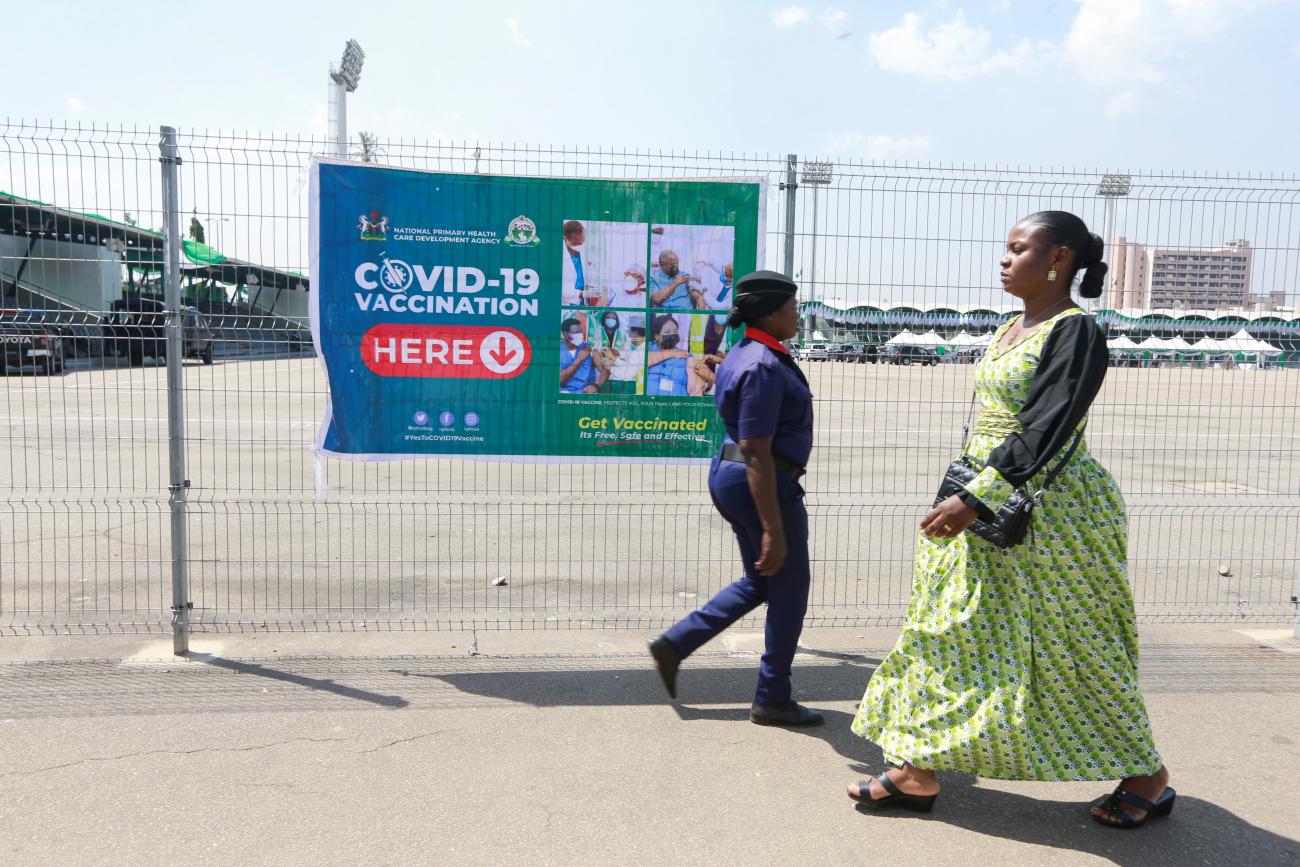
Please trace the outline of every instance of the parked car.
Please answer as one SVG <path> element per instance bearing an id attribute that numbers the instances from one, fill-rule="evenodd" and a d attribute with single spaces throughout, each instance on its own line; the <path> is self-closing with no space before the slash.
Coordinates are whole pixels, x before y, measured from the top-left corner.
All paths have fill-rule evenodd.
<path id="1" fill-rule="evenodd" d="M 875 345 L 846 343 L 832 350 L 831 359 L 853 363 L 876 363 L 879 355 L 878 349 Z"/>
<path id="2" fill-rule="evenodd" d="M 823 342 L 812 342 L 801 349 L 800 358 L 808 360 L 828 360 L 831 356 L 831 348 L 830 344 Z"/>
<path id="3" fill-rule="evenodd" d="M 145 356 L 161 360 L 166 358 L 166 308 L 162 301 L 139 297 L 129 297 L 114 301 L 109 315 L 102 322 L 105 352 L 126 359 L 131 366 L 142 366 Z M 206 319 L 196 308 L 188 307 L 182 311 L 182 357 L 200 358 L 205 365 L 214 363 L 213 333 Z"/>
<path id="4" fill-rule="evenodd" d="M 840 361 L 851 360 L 851 356 L 855 351 L 855 346 L 850 343 L 845 343 L 841 344 L 831 344 L 828 355 L 831 360 Z"/>
<path id="5" fill-rule="evenodd" d="M 12 371 L 21 373 L 26 368 L 49 375 L 62 374 L 65 364 L 65 349 L 62 331 L 56 324 L 43 322 L 45 312 L 37 310 L 2 310 L 0 314 L 0 373 L 6 374 Z"/>
<path id="6" fill-rule="evenodd" d="M 939 364 L 939 357 L 936 351 L 929 347 L 910 345 L 894 346 L 891 351 L 884 359 L 887 363 L 906 366 L 916 364 L 926 366 Z"/>

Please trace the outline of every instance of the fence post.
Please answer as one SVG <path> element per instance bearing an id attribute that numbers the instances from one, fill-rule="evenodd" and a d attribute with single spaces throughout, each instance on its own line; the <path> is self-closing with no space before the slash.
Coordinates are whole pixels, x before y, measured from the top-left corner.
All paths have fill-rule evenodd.
<path id="1" fill-rule="evenodd" d="M 160 143 L 161 185 L 163 196 L 164 273 L 169 455 L 169 497 L 171 524 L 173 649 L 176 655 L 188 652 L 191 608 L 188 583 L 187 494 L 189 486 L 186 470 L 184 430 L 184 400 L 182 363 L 183 341 L 183 318 L 180 295 L 180 259 L 181 251 L 178 167 L 181 162 L 174 127 L 162 126 Z"/>

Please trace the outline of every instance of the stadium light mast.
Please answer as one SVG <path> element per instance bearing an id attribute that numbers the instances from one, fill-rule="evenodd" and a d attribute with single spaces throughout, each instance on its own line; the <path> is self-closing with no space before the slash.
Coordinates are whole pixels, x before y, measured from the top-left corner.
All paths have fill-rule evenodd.
<path id="1" fill-rule="evenodd" d="M 365 52 L 354 39 L 348 39 L 340 64 L 331 63 L 329 71 L 329 117 L 330 135 L 333 140 L 335 153 L 338 157 L 346 158 L 348 149 L 346 98 L 348 93 L 354 92 L 357 88 L 365 56 Z"/>
<path id="2" fill-rule="evenodd" d="M 1121 197 L 1127 197 L 1131 189 L 1131 175 L 1125 174 L 1113 174 L 1109 173 L 1104 175 L 1095 193 L 1105 199 L 1102 238 L 1106 248 L 1107 258 L 1111 258 L 1114 254 L 1110 247 L 1112 243 L 1112 231 L 1115 199 Z M 1100 298 L 1090 303 L 1094 310 L 1099 308 L 1102 302 Z M 1107 297 L 1106 304 L 1112 300 Z M 1103 297 L 1108 294 L 1104 290 Z"/>
<path id="3" fill-rule="evenodd" d="M 811 252 L 808 284 L 810 302 L 812 303 L 814 312 L 810 313 L 808 319 L 809 327 L 808 340 L 814 339 L 816 332 L 816 320 L 815 305 L 817 301 L 816 269 L 817 265 L 818 221 L 819 216 L 818 201 L 819 187 L 831 184 L 833 177 L 833 164 L 828 161 L 804 161 L 800 183 L 813 186 Z"/>

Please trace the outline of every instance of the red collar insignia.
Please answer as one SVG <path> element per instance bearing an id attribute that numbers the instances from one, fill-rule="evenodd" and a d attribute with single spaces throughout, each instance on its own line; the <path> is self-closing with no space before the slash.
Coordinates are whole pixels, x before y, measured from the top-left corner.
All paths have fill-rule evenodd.
<path id="1" fill-rule="evenodd" d="M 746 325 L 745 337 L 749 338 L 761 343 L 775 351 L 785 355 L 789 355 L 789 351 L 781 342 L 771 335 L 753 325 Z"/>

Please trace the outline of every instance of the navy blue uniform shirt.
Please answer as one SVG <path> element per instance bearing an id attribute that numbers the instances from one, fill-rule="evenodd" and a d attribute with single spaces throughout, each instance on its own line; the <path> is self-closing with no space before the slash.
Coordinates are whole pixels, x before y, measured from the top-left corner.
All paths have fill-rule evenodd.
<path id="1" fill-rule="evenodd" d="M 738 443 L 742 438 L 772 436 L 772 452 L 802 467 L 807 465 L 812 447 L 813 429 L 812 395 L 805 379 L 792 359 L 748 335 L 729 351 L 717 370 L 715 402 L 724 423 L 728 442 Z"/>

